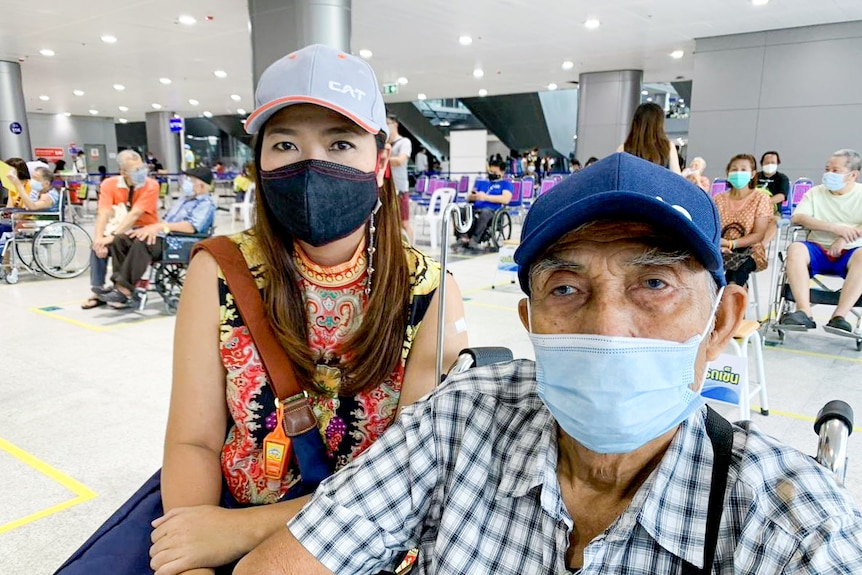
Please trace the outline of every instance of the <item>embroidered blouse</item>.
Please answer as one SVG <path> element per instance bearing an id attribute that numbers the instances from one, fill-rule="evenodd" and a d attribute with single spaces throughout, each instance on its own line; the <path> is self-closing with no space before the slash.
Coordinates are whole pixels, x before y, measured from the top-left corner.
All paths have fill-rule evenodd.
<path id="1" fill-rule="evenodd" d="M 368 279 L 366 250 L 363 242 L 351 260 L 336 267 L 322 267 L 312 262 L 297 246 L 294 255 L 300 275 L 307 315 L 308 343 L 317 363 L 313 390 L 309 392 L 309 400 L 318 421 L 319 430 L 336 472 L 366 449 L 394 422 L 407 360 L 416 333 L 440 280 L 440 265 L 412 247 L 405 247 L 411 283 L 408 325 L 404 336 L 401 359 L 391 377 L 373 388 L 350 395 L 340 395 L 341 371 L 337 366 L 344 358 L 341 348 L 359 325 L 367 303 L 365 288 Z M 229 415 L 228 430 L 221 457 L 222 472 L 227 489 L 240 504 L 265 505 L 303 494 L 299 470 L 293 459 L 279 486 L 268 483 L 265 477 L 261 450 L 264 438 L 276 425 L 274 397 L 257 350 L 234 302 L 232 295 L 219 269 L 220 325 L 220 355 L 226 371 L 226 397 Z M 259 288 L 263 290 L 264 264 L 253 234 L 244 232 L 230 237 L 239 245 Z"/>

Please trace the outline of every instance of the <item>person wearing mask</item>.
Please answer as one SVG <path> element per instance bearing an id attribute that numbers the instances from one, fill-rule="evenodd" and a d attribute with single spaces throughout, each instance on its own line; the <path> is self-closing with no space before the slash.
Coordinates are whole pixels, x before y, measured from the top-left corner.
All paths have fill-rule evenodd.
<path id="1" fill-rule="evenodd" d="M 30 172 L 25 161 L 22 158 L 14 157 L 6 160 L 6 164 L 14 170 L 15 174 L 9 173 L 10 180 L 14 177 L 15 181 L 11 187 L 11 189 L 5 190 L 6 194 L 5 199 L 7 208 L 21 208 L 24 197 L 30 198 L 31 190 Z"/>
<path id="2" fill-rule="evenodd" d="M 402 136 L 399 132 L 400 125 L 396 115 L 390 114 L 387 117 L 387 124 L 390 132 L 389 140 L 392 150 L 390 161 L 391 176 L 398 193 L 401 217 L 401 224 L 411 244 L 414 238 L 410 217 L 410 192 L 407 165 L 411 155 L 412 145 L 410 139 Z"/>
<path id="3" fill-rule="evenodd" d="M 780 205 L 790 196 L 790 185 L 789 178 L 784 174 L 778 171 L 780 164 L 780 154 L 776 151 L 767 151 L 762 155 L 760 163 L 761 167 L 761 171 L 757 173 L 757 178 L 760 185 L 768 191 L 771 197 L 771 203 L 775 205 L 775 213 L 780 214 Z"/>
<path id="4" fill-rule="evenodd" d="M 97 297 L 118 310 L 137 304 L 134 298 L 135 285 L 141 278 L 152 260 L 161 257 L 163 244 L 159 239 L 174 233 L 197 234 L 206 234 L 212 227 L 216 211 L 216 206 L 210 195 L 213 179 L 212 172 L 206 168 L 196 168 L 185 172 L 181 183 L 182 195 L 181 201 L 174 203 L 163 220 L 129 230 L 124 234 L 115 235 L 110 247 L 113 273 L 111 277 L 113 288 Z"/>
<path id="5" fill-rule="evenodd" d="M 862 572 L 862 514 L 849 492 L 837 484 L 833 474 L 808 456 L 758 430 L 750 421 L 732 424 L 705 405 L 699 394 L 709 362 L 719 357 L 745 315 L 746 296 L 742 287 L 724 284 L 718 213 L 710 198 L 670 171 L 630 155 L 615 154 L 555 185 L 554 191 L 538 198 L 526 218 L 515 260 L 525 299 L 519 303 L 520 318 L 533 344 L 536 361 L 522 359 L 475 368 L 453 377 L 402 414 L 398 422 L 352 466 L 322 483 L 305 508 L 239 564 L 233 575 L 372 573 L 393 569 L 402 550 L 419 544 L 417 571 L 425 575 L 468 573 L 472 575 L 590 573 L 660 574 L 717 573 L 832 575 Z"/>
<path id="6" fill-rule="evenodd" d="M 635 112 L 628 135 L 624 143 L 618 148 L 618 152 L 625 152 L 647 160 L 669 169 L 677 174 L 681 174 L 678 155 L 676 148 L 666 136 L 664 128 L 665 114 L 661 106 L 651 102 L 640 104 Z"/>
<path id="7" fill-rule="evenodd" d="M 53 176 L 50 170 L 42 167 L 36 168 L 31 175 L 26 170 L 26 165 L 23 169 L 18 161 L 12 163 L 19 167 L 12 169 L 7 176 L 15 190 L 15 194 L 10 194 L 7 203 L 7 211 L 57 212 L 59 208 L 59 192 L 53 188 Z M 5 249 L 5 245 L 13 231 L 12 225 L 0 222 L 0 251 L 2 258 L 4 272 L 8 272 L 11 254 Z M 26 194 L 26 189 L 20 178 L 19 173 L 27 179 L 31 193 Z"/>
<path id="8" fill-rule="evenodd" d="M 75 157 L 73 166 L 76 173 L 81 175 L 86 176 L 87 172 L 87 168 L 86 157 L 84 151 L 78 151 Z"/>
<path id="9" fill-rule="evenodd" d="M 90 282 L 92 295 L 80 306 L 84 309 L 90 309 L 106 304 L 98 297 L 108 291 L 105 286 L 110 245 L 117 235 L 123 234 L 135 227 L 153 224 L 159 221 L 157 210 L 159 195 L 159 184 L 153 179 L 148 177 L 148 170 L 140 155 L 135 150 L 123 150 L 117 154 L 116 160 L 120 171 L 119 175 L 107 179 L 101 183 L 100 188 L 92 252 L 90 256 Z"/>
<path id="10" fill-rule="evenodd" d="M 580 161 L 576 159 L 573 159 L 570 164 L 570 172 L 573 173 L 580 171 L 582 168 Z"/>
<path id="11" fill-rule="evenodd" d="M 588 168 L 598 162 L 600 160 L 596 157 L 594 156 L 590 156 L 592 157 L 589 157 L 584 166 L 584 168 Z"/>
<path id="12" fill-rule="evenodd" d="M 724 259 L 725 277 L 728 284 L 746 286 L 751 272 L 766 270 L 767 263 L 763 240 L 771 219 L 772 210 L 766 193 L 757 186 L 755 158 L 749 154 L 737 154 L 731 158 L 726 168 L 726 176 L 731 190 L 715 195 L 714 200 L 719 212 L 722 228 L 721 248 Z"/>
<path id="13" fill-rule="evenodd" d="M 510 202 L 513 196 L 514 188 L 512 181 L 503 179 L 505 172 L 505 163 L 489 165 L 488 176 L 490 184 L 486 191 L 472 190 L 467 196 L 467 201 L 473 205 L 473 218 L 471 227 L 464 233 L 455 233 L 457 240 L 455 247 L 463 248 L 473 251 L 478 251 L 483 248 L 480 244 L 482 237 L 493 219 L 495 212 Z"/>
<path id="14" fill-rule="evenodd" d="M 415 157 L 414 161 L 415 167 L 415 171 L 417 176 L 425 175 L 427 173 L 429 166 L 428 161 L 428 157 L 426 151 L 424 147 L 420 147 Z"/>
<path id="15" fill-rule="evenodd" d="M 815 328 L 816 324 L 812 316 L 809 286 L 811 277 L 818 274 L 838 275 L 845 278 L 838 303 L 824 330 L 843 335 L 853 334 L 853 327 L 845 318 L 862 295 L 862 226 L 862 184 L 857 182 L 862 168 L 862 156 L 853 149 L 843 149 L 835 152 L 827 161 L 821 184 L 810 189 L 795 208 L 790 223 L 809 229 L 810 233 L 805 241 L 792 243 L 788 248 L 786 266 L 787 280 L 796 303 L 796 310 L 786 314 L 778 320 L 781 325 L 798 327 L 806 330 Z"/>
<path id="16" fill-rule="evenodd" d="M 706 161 L 701 157 L 695 157 L 690 163 L 689 167 L 684 170 L 681 175 L 702 189 L 706 193 L 710 193 L 710 181 L 708 177 L 704 176 L 704 172 L 707 166 Z"/>

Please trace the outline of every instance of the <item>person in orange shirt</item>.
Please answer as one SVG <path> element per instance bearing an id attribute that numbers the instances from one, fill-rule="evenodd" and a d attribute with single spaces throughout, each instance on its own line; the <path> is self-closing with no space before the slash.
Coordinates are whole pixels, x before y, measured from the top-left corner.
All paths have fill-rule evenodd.
<path id="1" fill-rule="evenodd" d="M 159 221 L 157 210 L 159 194 L 159 185 L 155 180 L 147 176 L 147 167 L 138 153 L 132 150 L 123 150 L 116 156 L 121 175 L 106 179 L 101 185 L 93 245 L 90 257 L 90 274 L 92 295 L 82 305 L 82 309 L 90 309 L 106 304 L 96 296 L 107 293 L 105 286 L 109 248 L 115 236 L 126 232 L 134 227 L 149 225 Z"/>

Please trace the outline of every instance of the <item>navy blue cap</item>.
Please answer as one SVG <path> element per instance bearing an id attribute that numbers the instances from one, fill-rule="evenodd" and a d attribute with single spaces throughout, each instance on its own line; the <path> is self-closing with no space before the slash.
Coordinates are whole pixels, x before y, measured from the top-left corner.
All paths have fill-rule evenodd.
<path id="1" fill-rule="evenodd" d="M 529 295 L 529 272 L 532 265 L 555 243 L 566 234 L 587 223 L 602 220 L 626 220 L 646 222 L 679 238 L 683 245 L 711 274 L 719 287 L 726 284 L 720 247 L 721 227 L 718 211 L 712 199 L 698 187 L 668 169 L 626 153 L 616 153 L 570 176 L 539 197 L 530 209 L 523 226 L 520 245 L 513 257 L 519 266 L 519 279 L 522 290 Z"/>

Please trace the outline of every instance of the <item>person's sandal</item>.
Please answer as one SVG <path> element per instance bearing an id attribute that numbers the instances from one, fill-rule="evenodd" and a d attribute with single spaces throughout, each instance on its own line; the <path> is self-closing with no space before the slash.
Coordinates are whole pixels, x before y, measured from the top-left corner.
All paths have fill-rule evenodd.
<path id="1" fill-rule="evenodd" d="M 87 310 L 106 305 L 106 303 L 97 297 L 93 296 L 86 300 L 81 306 L 82 309 Z"/>

